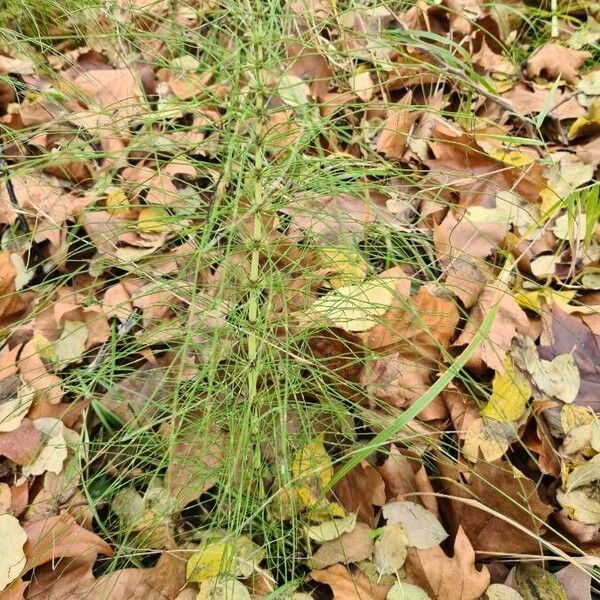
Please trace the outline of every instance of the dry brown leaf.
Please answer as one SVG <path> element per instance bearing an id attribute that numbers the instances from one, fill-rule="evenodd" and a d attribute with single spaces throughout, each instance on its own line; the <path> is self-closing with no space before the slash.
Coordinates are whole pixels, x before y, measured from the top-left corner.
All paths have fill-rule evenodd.
<path id="1" fill-rule="evenodd" d="M 165 477 L 166 486 L 171 496 L 177 500 L 178 506 L 183 507 L 214 485 L 219 477 L 221 464 L 223 463 L 227 442 L 225 435 L 221 431 L 200 430 L 177 436 L 171 452 L 172 458 L 169 462 Z"/>
<path id="2" fill-rule="evenodd" d="M 34 459 L 42 443 L 42 432 L 34 426 L 31 420 L 25 418 L 21 422 L 18 428 L 10 432 L 0 433 L 0 455 L 4 456 L 15 463 L 22 466 L 27 464 Z"/>
<path id="3" fill-rule="evenodd" d="M 575 400 L 576 405 L 591 407 L 597 413 L 600 409 L 600 343 L 600 335 L 594 332 L 577 316 L 567 314 L 554 303 L 549 311 L 545 311 L 542 317 L 548 335 L 542 340 L 538 349 L 540 358 L 547 360 L 551 360 L 561 355 L 571 354 L 579 371 L 581 382 Z"/>
<path id="4" fill-rule="evenodd" d="M 405 151 L 411 128 L 419 116 L 418 112 L 410 109 L 412 101 L 412 90 L 397 103 L 388 108 L 387 117 L 377 141 L 376 150 L 389 158 L 401 159 Z"/>
<path id="5" fill-rule="evenodd" d="M 466 207 L 477 205 L 489 208 L 494 208 L 498 192 L 505 191 L 514 192 L 526 200 L 532 202 L 538 201 L 541 190 L 546 186 L 542 176 L 542 167 L 535 161 L 519 167 L 509 165 L 488 155 L 474 139 L 466 134 L 458 135 L 449 135 L 438 127 L 432 134 L 433 140 L 429 142 L 435 158 L 424 163 L 431 169 L 427 177 L 459 194 L 460 206 Z"/>
<path id="6" fill-rule="evenodd" d="M 336 564 L 324 570 L 311 571 L 310 575 L 313 580 L 331 586 L 334 600 L 385 600 L 388 590 L 389 592 L 390 585 L 380 585 L 370 582 L 360 570 L 349 571 L 344 565 Z"/>
<path id="7" fill-rule="evenodd" d="M 362 461 L 339 482 L 334 490 L 335 499 L 340 503 L 347 512 L 357 514 L 358 521 L 365 523 L 372 527 L 375 527 L 375 513 L 374 506 L 380 507 L 384 505 L 386 500 L 385 491 L 385 483 L 375 468 L 366 461 Z"/>
<path id="8" fill-rule="evenodd" d="M 487 366 L 497 371 L 502 369 L 502 365 L 507 353 L 510 349 L 513 337 L 518 333 L 527 333 L 529 326 L 529 321 L 525 313 L 503 284 L 497 280 L 495 284 L 485 289 L 476 304 L 464 329 L 453 345 L 462 346 L 471 342 L 477 330 L 494 306 L 498 306 L 495 318 L 490 330 L 483 342 L 469 359 L 468 365 L 472 368 L 480 371 Z"/>
<path id="9" fill-rule="evenodd" d="M 576 98 L 571 98 L 565 102 L 566 93 L 560 89 L 557 89 L 553 96 L 553 100 L 548 107 L 548 97 L 549 91 L 541 87 L 533 86 L 527 86 L 523 83 L 519 83 L 514 87 L 503 95 L 514 107 L 517 112 L 524 115 L 537 114 L 549 109 L 556 104 L 557 108 L 549 112 L 549 116 L 560 120 L 567 119 L 576 119 L 586 114 L 585 108 L 578 103 Z"/>
<path id="10" fill-rule="evenodd" d="M 500 518 L 481 508 L 458 500 L 452 502 L 452 517 L 455 523 L 461 526 L 475 550 L 482 552 L 489 551 L 509 554 L 513 552 L 534 553 L 539 551 L 539 542 L 534 538 L 541 533 L 552 508 L 540 500 L 538 493 L 533 482 L 524 476 L 507 462 L 501 461 L 490 463 L 481 460 L 476 463 L 471 471 L 465 469 L 464 476 L 468 478 L 467 483 L 457 474 L 448 480 L 456 479 L 456 483 L 449 486 L 448 493 L 459 498 L 475 499 L 483 506 L 532 532 L 533 537 Z"/>
<path id="11" fill-rule="evenodd" d="M 591 52 L 576 50 L 553 43 L 548 43 L 543 46 L 534 53 L 535 54 L 526 61 L 525 72 L 526 76 L 531 78 L 542 77 L 552 81 L 559 77 L 567 83 L 574 83 L 577 79 L 579 69 L 587 59 L 591 57 Z"/>
<path id="12" fill-rule="evenodd" d="M 407 581 L 421 587 L 433 598 L 437 600 L 476 600 L 482 596 L 490 582 L 490 577 L 487 567 L 483 566 L 479 571 L 475 564 L 475 552 L 463 530 L 459 525 L 454 544 L 453 557 L 448 557 L 440 547 L 431 548 L 423 550 L 414 548 L 409 548 L 406 564 Z"/>
<path id="13" fill-rule="evenodd" d="M 339 538 L 323 543 L 309 561 L 309 565 L 314 569 L 323 569 L 337 563 L 349 563 L 358 562 L 366 559 L 370 557 L 373 550 L 373 541 L 371 535 L 371 528 L 367 525 L 363 523 L 357 523 L 355 527 L 352 531 L 342 534 Z"/>
<path id="14" fill-rule="evenodd" d="M 63 514 L 34 522 L 25 523 L 24 528 L 28 536 L 28 540 L 25 546 L 25 553 L 27 557 L 27 562 L 25 566 L 26 571 L 61 557 L 78 557 L 87 556 L 92 563 L 98 554 L 109 556 L 113 555 L 109 545 L 96 534 L 79 526 L 69 514 Z"/>

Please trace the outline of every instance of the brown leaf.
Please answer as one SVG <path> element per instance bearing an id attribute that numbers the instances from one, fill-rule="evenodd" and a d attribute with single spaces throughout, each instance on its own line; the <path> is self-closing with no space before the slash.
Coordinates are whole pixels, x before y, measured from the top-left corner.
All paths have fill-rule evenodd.
<path id="1" fill-rule="evenodd" d="M 358 521 L 365 523 L 375 528 L 375 513 L 373 505 L 380 507 L 384 505 L 386 500 L 384 481 L 375 468 L 366 461 L 362 461 L 339 482 L 334 490 L 335 499 L 342 505 L 347 512 L 357 514 Z"/>
<path id="2" fill-rule="evenodd" d="M 49 372 L 36 344 L 37 343 L 33 340 L 26 343 L 21 352 L 18 364 L 22 380 L 34 390 L 38 398 L 50 403 L 55 404 L 60 402 L 63 395 L 61 378 Z"/>
<path id="3" fill-rule="evenodd" d="M 566 94 L 563 90 L 557 89 L 554 95 L 551 105 L 547 107 L 549 91 L 541 87 L 533 86 L 528 86 L 521 82 L 502 96 L 511 103 L 517 112 L 524 115 L 537 114 L 550 108 L 555 105 L 558 107 L 548 113 L 550 117 L 561 120 L 566 119 L 575 119 L 586 114 L 585 108 L 578 103 L 576 98 L 572 98 L 563 103 Z"/>
<path id="4" fill-rule="evenodd" d="M 361 571 L 357 570 L 351 571 L 342 565 L 336 564 L 324 570 L 312 571 L 310 575 L 312 579 L 319 582 L 330 586 L 333 592 L 333 596 L 334 600 L 385 600 L 388 591 L 391 586 L 380 585 L 370 582 Z"/>
<path id="5" fill-rule="evenodd" d="M 589 406 L 596 412 L 600 412 L 600 335 L 594 332 L 579 318 L 563 311 L 554 303 L 549 312 L 545 311 L 542 318 L 548 332 L 549 339 L 543 340 L 539 348 L 539 355 L 541 359 L 550 360 L 562 354 L 572 353 L 574 359 L 580 375 L 581 382 L 575 403 L 581 406 Z"/>
<path id="6" fill-rule="evenodd" d="M 49 565 L 36 569 L 36 576 L 32 582 L 28 597 L 33 599 L 54 600 L 84 600 L 94 598 L 116 600 L 130 600 L 140 598 L 147 600 L 174 600 L 185 584 L 185 556 L 181 556 L 174 552 L 163 552 L 155 567 L 143 569 L 128 568 L 112 572 L 95 579 L 92 572 L 92 565 L 89 560 L 76 559 L 59 563 L 56 570 Z"/>
<path id="7" fill-rule="evenodd" d="M 409 134 L 412 127 L 419 116 L 418 112 L 409 108 L 412 101 L 412 91 L 409 91 L 399 102 L 388 108 L 387 117 L 377 141 L 376 150 L 389 158 L 401 159 L 405 151 Z"/>
<path id="8" fill-rule="evenodd" d="M 27 557 L 26 571 L 61 557 L 80 557 L 85 556 L 93 563 L 98 554 L 112 556 L 112 551 L 109 545 L 94 533 L 79 526 L 69 514 L 62 514 L 34 522 L 24 523 L 23 527 L 29 539 L 25 545 L 25 553 Z"/>
<path id="9" fill-rule="evenodd" d="M 463 530 L 460 526 L 455 537 L 453 557 L 448 557 L 439 546 L 424 550 L 413 548 L 409 548 L 406 564 L 407 581 L 421 587 L 426 591 L 436 600 L 475 600 L 481 597 L 490 583 L 490 575 L 485 565 L 479 571 L 475 565 L 475 552 Z"/>
<path id="10" fill-rule="evenodd" d="M 219 468 L 223 462 L 226 446 L 226 436 L 220 431 L 212 431 L 206 428 L 177 436 L 171 452 L 171 459 L 168 465 L 165 477 L 166 487 L 171 497 L 176 498 L 178 506 L 183 507 L 215 484 L 220 474 Z"/>
<path id="11" fill-rule="evenodd" d="M 358 562 L 366 559 L 370 557 L 373 550 L 373 540 L 371 537 L 371 528 L 367 525 L 363 523 L 357 523 L 355 527 L 352 531 L 342 534 L 340 537 L 322 544 L 309 561 L 310 567 L 318 569 L 322 569 L 338 563 L 345 563 Z"/>
<path id="12" fill-rule="evenodd" d="M 469 319 L 464 329 L 453 345 L 462 346 L 471 342 L 476 332 L 494 306 L 498 305 L 495 319 L 487 336 L 468 361 L 468 366 L 480 371 L 486 366 L 495 370 L 502 370 L 503 361 L 511 346 L 512 338 L 518 333 L 528 333 L 529 321 L 525 313 L 503 284 L 498 281 L 484 290 L 472 311 Z"/>
<path id="13" fill-rule="evenodd" d="M 16 430 L 9 432 L 4 432 L 0 433 L 0 455 L 5 456 L 17 464 L 22 466 L 27 464 L 33 460 L 37 453 L 42 443 L 42 433 L 33 424 L 31 420 L 25 418 Z"/>
<path id="14" fill-rule="evenodd" d="M 450 135 L 439 127 L 433 131 L 430 145 L 436 159 L 425 161 L 430 170 L 428 177 L 459 195 L 460 205 L 465 207 L 477 205 L 494 208 L 498 191 L 513 191 L 529 202 L 537 202 L 540 192 L 546 186 L 542 176 L 542 167 L 536 161 L 521 167 L 508 165 L 488 155 L 471 136 L 466 134 Z"/>
<path id="15" fill-rule="evenodd" d="M 500 461 L 489 463 L 479 460 L 471 471 L 456 472 L 455 481 L 446 492 L 459 498 L 475 499 L 483 506 L 524 527 L 535 535 L 540 534 L 552 508 L 540 500 L 535 484 L 506 462 Z M 505 521 L 476 506 L 457 500 L 452 502 L 452 519 L 464 530 L 474 549 L 480 552 L 522 553 L 539 552 L 539 541 Z M 450 476 L 446 481 L 451 481 L 454 477 Z"/>
<path id="16" fill-rule="evenodd" d="M 74 79 L 72 85 L 79 90 L 85 103 L 111 113 L 114 119 L 123 118 L 130 118 L 147 110 L 144 104 L 144 97 L 139 76 L 129 68 L 121 69 L 106 69 L 90 70 Z"/>
<path id="17" fill-rule="evenodd" d="M 575 50 L 555 43 L 547 43 L 534 53 L 535 54 L 527 60 L 525 70 L 526 76 L 532 78 L 539 76 L 549 80 L 554 80 L 559 76 L 567 83 L 574 83 L 578 77 L 578 71 L 585 61 L 592 56 L 590 52 L 586 51 Z"/>
<path id="18" fill-rule="evenodd" d="M 17 275 L 17 271 L 11 257 L 11 253 L 6 249 L 0 253 L 0 317 L 4 318 L 11 317 L 23 311 L 26 306 L 24 298 L 21 294 L 16 292 L 15 285 L 15 279 Z"/>

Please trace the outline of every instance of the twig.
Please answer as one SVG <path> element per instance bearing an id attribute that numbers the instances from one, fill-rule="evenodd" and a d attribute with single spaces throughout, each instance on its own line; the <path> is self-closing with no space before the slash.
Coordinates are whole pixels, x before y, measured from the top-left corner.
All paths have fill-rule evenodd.
<path id="1" fill-rule="evenodd" d="M 87 370 L 88 373 L 92 373 L 100 366 L 104 363 L 108 355 L 108 352 L 111 344 L 108 338 L 103 344 L 92 362 L 88 365 Z M 138 314 L 138 310 L 134 309 L 129 315 L 124 323 L 121 324 L 117 329 L 117 342 L 131 331 L 137 319 Z"/>

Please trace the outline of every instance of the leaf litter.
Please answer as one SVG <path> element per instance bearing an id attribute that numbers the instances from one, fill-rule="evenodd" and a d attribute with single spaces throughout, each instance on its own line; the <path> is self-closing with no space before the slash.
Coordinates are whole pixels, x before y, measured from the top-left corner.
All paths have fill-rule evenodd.
<path id="1" fill-rule="evenodd" d="M 600 541 L 600 362 L 599 229 L 600 101 L 598 8 L 558 4 L 535 40 L 528 36 L 530 5 L 440 2 L 397 5 L 293 1 L 278 22 L 274 64 L 236 68 L 234 79 L 197 40 L 224 48 L 223 61 L 259 52 L 250 37 L 237 33 L 265 15 L 240 15 L 216 2 L 167 3 L 119 2 L 116 9 L 129 34 L 116 40 L 108 11 L 90 8 L 84 23 L 67 14 L 47 43 L 3 44 L 0 50 L 0 121 L 2 125 L 0 208 L 0 316 L 3 340 L 0 363 L 0 598 L 265 598 L 284 585 L 289 598 L 489 600 L 590 597 Z M 473 346 L 465 367 L 437 397 L 428 397 L 429 389 L 461 351 Z M 375 449 L 368 442 L 417 404 L 421 411 L 397 434 Z M 363 460 L 339 478 L 344 460 L 358 452 Z M 490 314 L 494 318 L 481 344 L 476 340 Z M 175 27 L 182 39 L 171 47 L 168 33 Z M 259 373 L 259 356 L 270 366 Z"/>

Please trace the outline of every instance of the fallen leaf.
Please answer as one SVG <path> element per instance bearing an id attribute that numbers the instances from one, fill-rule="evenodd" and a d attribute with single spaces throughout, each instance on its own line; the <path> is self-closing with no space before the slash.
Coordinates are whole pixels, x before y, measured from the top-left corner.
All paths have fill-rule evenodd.
<path id="1" fill-rule="evenodd" d="M 480 418 L 471 422 L 464 434 L 464 441 L 462 450 L 465 457 L 472 462 L 478 462 L 480 454 L 485 461 L 492 462 L 502 457 L 506 452 L 516 436 L 516 432 L 514 426 L 511 422 L 500 422 L 493 419 L 488 419 Z"/>
<path id="2" fill-rule="evenodd" d="M 580 489 L 569 492 L 564 492 L 559 489 L 556 493 L 556 498 L 560 505 L 567 511 L 568 515 L 577 521 L 586 524 L 595 525 L 600 524 L 600 502 L 587 493 L 593 490 Z"/>
<path id="3" fill-rule="evenodd" d="M 347 533 L 352 531 L 356 525 L 356 521 L 357 515 L 353 513 L 345 517 L 331 520 L 307 527 L 306 530 L 307 536 L 312 540 L 321 543 L 339 538 L 342 534 Z"/>
<path id="4" fill-rule="evenodd" d="M 225 581 L 219 581 L 216 579 L 205 580 L 201 582 L 196 600 L 251 600 L 251 595 L 247 588 L 240 582 L 234 579 L 230 579 Z"/>
<path id="5" fill-rule="evenodd" d="M 394 295 L 393 288 L 380 279 L 368 281 L 361 284 L 340 287 L 328 293 L 312 304 L 307 315 L 313 318 L 321 316 L 332 322 L 337 327 L 349 332 L 360 332 L 373 328 L 378 322 L 377 318 L 384 314 L 392 302 Z"/>
<path id="6" fill-rule="evenodd" d="M 436 546 L 445 540 L 449 536 L 435 515 L 421 505 L 411 501 L 404 501 L 400 502 L 396 501 L 385 505 L 382 512 L 384 517 L 388 523 L 397 523 L 401 524 L 406 535 L 408 545 L 421 549 L 430 548 Z"/>
<path id="7" fill-rule="evenodd" d="M 8 432 L 16 430 L 19 426 L 23 419 L 27 414 L 34 398 L 34 391 L 27 385 L 22 383 L 15 392 L 14 397 L 5 398 L 0 400 L 0 432 Z M 3 383 L 7 380 L 4 380 L 0 383 Z"/>
<path id="8" fill-rule="evenodd" d="M 425 549 L 409 548 L 406 564 L 407 582 L 420 586 L 424 590 L 433 598 L 448 600 L 477 600 L 483 595 L 490 582 L 490 575 L 485 565 L 479 571 L 475 565 L 475 553 L 463 529 L 459 526 L 454 543 L 454 552 L 452 557 L 448 557 L 440 547 Z"/>
<path id="9" fill-rule="evenodd" d="M 358 562 L 366 559 L 370 557 L 373 551 L 373 541 L 371 537 L 371 528 L 365 524 L 361 523 L 357 523 L 352 531 L 342 534 L 339 538 L 323 543 L 308 561 L 309 566 L 314 569 L 323 569 L 337 563 L 346 563 Z"/>
<path id="10" fill-rule="evenodd" d="M 532 78 L 540 76 L 552 81 L 560 77 L 567 83 L 574 83 L 577 79 L 579 69 L 587 59 L 592 55 L 587 51 L 574 50 L 555 43 L 547 43 L 536 51 L 526 62 L 525 71 L 526 76 Z"/>
<path id="11" fill-rule="evenodd" d="M 89 333 L 84 322 L 67 320 L 64 324 L 63 330 L 60 337 L 54 344 L 54 351 L 56 359 L 61 367 L 68 364 L 79 361 L 86 349 L 86 343 Z"/>
<path id="12" fill-rule="evenodd" d="M 386 600 L 431 600 L 430 596 L 420 587 L 400 581 L 396 581 L 389 591 Z"/>
<path id="13" fill-rule="evenodd" d="M 570 564 L 557 571 L 554 575 L 563 587 L 566 593 L 568 600 L 592 600 L 591 589 L 592 580 L 588 571 L 579 567 L 575 564 Z"/>
<path id="14" fill-rule="evenodd" d="M 523 564 L 519 564 L 516 569 L 516 577 L 517 587 L 519 591 L 523 596 L 524 600 L 568 600 L 567 596 L 563 587 L 555 575 L 534 565 Z"/>
<path id="15" fill-rule="evenodd" d="M 522 595 L 513 588 L 503 584 L 495 583 L 490 585 L 485 594 L 484 600 L 524 600 Z"/>
<path id="16" fill-rule="evenodd" d="M 43 445 L 39 450 L 33 461 L 23 466 L 22 470 L 23 476 L 40 475 L 48 471 L 59 474 L 63 468 L 63 464 L 67 457 L 67 452 L 68 444 L 75 444 L 79 438 L 76 432 L 65 427 L 63 422 L 58 419 L 49 417 L 35 419 L 32 423 L 34 427 L 42 433 L 43 437 Z"/>
<path id="17" fill-rule="evenodd" d="M 385 600 L 390 586 L 385 586 L 370 582 L 359 570 L 351 571 L 342 565 L 336 564 L 326 569 L 313 571 L 309 574 L 313 580 L 330 586 L 333 592 L 333 596 L 334 600 Z"/>
<path id="18" fill-rule="evenodd" d="M 31 569 L 62 557 L 66 558 L 73 557 L 85 557 L 93 563 L 97 554 L 112 556 L 112 551 L 109 545 L 96 534 L 81 527 L 77 524 L 71 515 L 65 513 L 38 521 L 25 523 L 23 527 L 26 531 L 28 540 L 25 546 L 25 552 L 27 559 L 24 571 Z"/>
<path id="19" fill-rule="evenodd" d="M 408 137 L 411 128 L 419 116 L 418 112 L 410 109 L 412 100 L 412 92 L 408 92 L 399 102 L 393 105 L 388 108 L 387 117 L 377 141 L 376 150 L 389 158 L 401 159 L 407 146 Z"/>
<path id="20" fill-rule="evenodd" d="M 0 540 L 3 551 L 0 557 L 0 591 L 5 590 L 14 580 L 18 578 L 25 566 L 27 560 L 23 548 L 27 540 L 27 534 L 20 525 L 18 520 L 14 516 L 7 514 L 0 514 Z"/>
<path id="21" fill-rule="evenodd" d="M 373 562 L 378 573 L 382 575 L 391 574 L 396 574 L 400 568 L 404 565 L 407 555 L 408 538 L 401 524 L 397 522 L 393 522 L 385 525 L 382 532 L 374 544 L 373 558 Z"/>
<path id="22" fill-rule="evenodd" d="M 518 421 L 522 417 L 526 410 L 527 403 L 532 393 L 529 385 L 520 373 L 516 371 L 510 359 L 504 361 L 504 372 L 500 373 L 496 373 L 492 382 L 492 392 L 488 402 L 481 411 L 482 416 L 502 422 Z"/>
<path id="23" fill-rule="evenodd" d="M 453 473 L 447 473 L 446 481 L 456 481 L 448 486 L 448 493 L 459 498 L 476 499 L 476 504 L 452 500 L 452 519 L 456 524 L 460 524 L 475 550 L 479 552 L 499 552 L 509 554 L 515 552 L 535 552 L 539 545 L 535 537 L 541 533 L 552 508 L 541 500 L 534 483 L 506 461 L 486 462 L 479 460 L 471 469 L 465 468 Z M 468 482 L 463 483 L 462 476 L 469 476 Z M 511 522 L 521 525 L 521 529 L 512 526 Z M 533 536 L 526 534 L 522 529 L 531 532 Z M 502 515 L 504 519 L 494 516 L 494 514 Z"/>
<path id="24" fill-rule="evenodd" d="M 367 462 L 363 461 L 342 478 L 334 489 L 334 495 L 336 499 L 348 513 L 356 513 L 358 520 L 371 526 L 375 526 L 375 515 L 374 506 L 383 506 L 386 500 L 385 493 L 385 483 L 375 468 Z"/>

